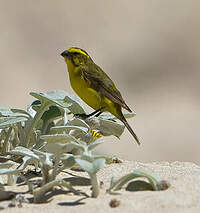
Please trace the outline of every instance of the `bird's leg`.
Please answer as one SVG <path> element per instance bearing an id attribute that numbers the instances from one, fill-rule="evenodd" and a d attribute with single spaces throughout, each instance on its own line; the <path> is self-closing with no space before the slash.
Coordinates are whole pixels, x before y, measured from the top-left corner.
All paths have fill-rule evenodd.
<path id="1" fill-rule="evenodd" d="M 94 115 L 97 117 L 103 112 L 101 110 L 105 108 L 106 107 L 101 107 L 100 109 L 96 110 L 93 112 L 89 114 L 88 115 L 83 113 L 84 114 L 75 114 L 75 116 L 80 118 L 85 119 L 90 117 Z"/>
<path id="2" fill-rule="evenodd" d="M 102 114 L 102 111 L 99 112 L 94 116 L 97 117 Z"/>
<path id="3" fill-rule="evenodd" d="M 88 113 L 88 117 L 90 117 L 94 115 L 97 117 L 103 112 L 101 110 L 105 108 L 106 107 L 101 107 L 100 109 L 96 110 L 93 112 L 89 114 Z"/>

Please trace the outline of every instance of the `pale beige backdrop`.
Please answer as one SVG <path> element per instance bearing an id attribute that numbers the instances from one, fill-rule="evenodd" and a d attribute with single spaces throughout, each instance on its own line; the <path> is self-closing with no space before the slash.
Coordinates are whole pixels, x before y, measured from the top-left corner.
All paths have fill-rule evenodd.
<path id="1" fill-rule="evenodd" d="M 199 97 L 200 81 L 200 12 L 200 1 L 176 0 L 161 1 L 157 0 L 125 0 L 121 1 L 111 0 L 86 0 L 82 1 L 62 0 L 57 1 L 49 0 L 38 1 L 18 0 L 0 0 L 0 104 L 12 107 L 24 108 L 31 100 L 29 91 L 39 91 L 43 92 L 56 89 L 66 90 L 72 93 L 69 83 L 66 66 L 60 54 L 63 50 L 72 46 L 76 46 L 86 49 L 93 58 L 113 79 L 130 107 L 136 111 L 137 116 L 129 122 L 141 139 L 142 145 L 138 147 L 128 132 L 123 135 L 120 140 L 110 137 L 100 150 L 111 155 L 115 154 L 123 158 L 141 161 L 168 160 L 179 160 L 200 162 L 200 133 L 199 129 L 200 113 L 200 101 Z"/>

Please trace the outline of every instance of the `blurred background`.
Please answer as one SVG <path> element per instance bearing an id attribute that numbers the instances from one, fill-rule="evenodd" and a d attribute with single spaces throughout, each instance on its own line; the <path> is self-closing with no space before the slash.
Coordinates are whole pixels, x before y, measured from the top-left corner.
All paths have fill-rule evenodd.
<path id="1" fill-rule="evenodd" d="M 199 11 L 200 1 L 176 0 L 161 1 L 157 0 L 150 1 L 146 0 L 125 0 L 121 1 L 107 0 L 78 1 L 66 0 L 52 1 L 48 0 L 38 1 L 22 1 L 0 0 L 0 104 L 10 107 L 23 108 L 33 100 L 28 92 L 33 91 L 45 92 L 51 90 L 60 89 L 73 93 L 69 83 L 67 68 L 60 53 L 71 46 L 81 47 L 89 53 L 97 64 L 103 68 L 116 84 L 127 103 L 137 114 L 135 118 L 128 120 L 143 144 L 139 147 L 126 129 L 120 140 L 110 136 L 99 150 L 109 155 L 115 155 L 124 159 L 146 162 L 161 160 L 176 161 L 191 161 L 199 163 L 200 141 L 199 130 L 200 112 L 199 108 L 200 102 L 199 96 L 200 84 L 200 15 Z"/>

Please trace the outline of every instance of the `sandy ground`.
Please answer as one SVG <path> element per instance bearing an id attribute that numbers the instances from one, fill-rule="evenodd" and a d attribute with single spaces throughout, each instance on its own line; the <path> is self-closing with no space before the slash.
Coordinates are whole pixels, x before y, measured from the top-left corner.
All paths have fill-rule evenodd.
<path id="1" fill-rule="evenodd" d="M 171 213 L 200 212 L 200 195 L 199 191 L 200 187 L 200 167 L 195 164 L 186 162 L 174 162 L 172 163 L 166 162 L 144 163 L 125 161 L 120 164 L 107 165 L 98 173 L 98 177 L 104 184 L 99 197 L 97 199 L 84 197 L 79 195 L 74 195 L 68 191 L 64 190 L 58 189 L 51 193 L 47 194 L 48 202 L 40 204 L 32 204 L 34 203 L 23 204 L 23 208 L 14 207 L 12 208 L 8 207 L 9 201 L 0 202 L 0 206 L 3 207 L 2 212 L 12 212 L 16 213 L 19 212 L 23 213 L 24 212 L 35 213 L 42 210 L 43 213 L 74 212 L 86 212 L 91 213 L 96 212 L 135 212 L 133 213 L 142 212 Z M 105 192 L 109 185 L 110 180 L 112 176 L 118 178 L 132 171 L 137 168 L 147 168 L 159 174 L 161 178 L 169 181 L 171 185 L 170 188 L 164 191 L 145 191 L 133 192 L 123 189 L 120 191 L 122 195 L 110 195 Z M 89 180 L 85 172 L 77 172 L 71 171 L 69 172 L 76 176 L 73 177 L 66 173 L 62 173 L 62 177 L 69 181 L 71 181 L 75 188 L 81 190 L 89 195 L 91 194 Z M 18 184 L 18 186 L 6 187 L 6 190 L 10 190 L 22 193 L 27 191 L 27 187 L 22 184 Z M 120 201 L 120 205 L 114 209 L 109 206 L 110 199 L 116 199 Z M 26 194 L 26 196 L 31 202 L 33 196 L 30 194 Z"/>

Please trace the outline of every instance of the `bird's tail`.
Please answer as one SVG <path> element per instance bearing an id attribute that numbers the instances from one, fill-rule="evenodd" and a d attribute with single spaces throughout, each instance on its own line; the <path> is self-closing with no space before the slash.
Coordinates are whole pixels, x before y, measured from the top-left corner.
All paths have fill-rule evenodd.
<path id="1" fill-rule="evenodd" d="M 137 136 L 131 127 L 128 123 L 124 116 L 122 114 L 122 118 L 120 119 L 124 124 L 128 130 L 132 135 L 138 144 L 139 146 L 141 144 Z"/>

